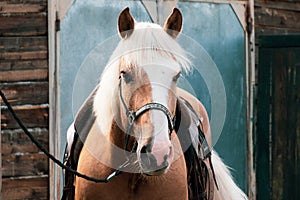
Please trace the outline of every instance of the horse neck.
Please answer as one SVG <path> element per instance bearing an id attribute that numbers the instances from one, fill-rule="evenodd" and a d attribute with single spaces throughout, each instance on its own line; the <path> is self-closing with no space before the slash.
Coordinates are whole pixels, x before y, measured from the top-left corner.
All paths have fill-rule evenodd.
<path id="1" fill-rule="evenodd" d="M 125 135 L 124 131 L 122 131 L 117 122 L 114 120 L 112 123 L 111 131 L 110 131 L 109 135 L 109 139 L 113 144 L 122 149 L 124 149 L 124 145 Z"/>

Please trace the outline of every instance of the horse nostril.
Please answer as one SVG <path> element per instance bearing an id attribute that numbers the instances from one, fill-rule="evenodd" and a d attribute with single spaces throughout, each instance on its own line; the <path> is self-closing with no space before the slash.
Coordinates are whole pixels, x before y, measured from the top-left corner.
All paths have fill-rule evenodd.
<path id="1" fill-rule="evenodd" d="M 146 146 L 143 146 L 141 150 L 141 153 L 146 153 Z"/>
<path id="2" fill-rule="evenodd" d="M 141 149 L 141 153 L 151 153 L 151 145 L 144 145 Z"/>
<path id="3" fill-rule="evenodd" d="M 151 147 L 150 145 L 146 145 L 144 146 L 143 146 L 140 152 L 141 152 L 141 158 L 142 164 L 146 169 L 151 170 L 157 166 L 155 157 L 151 153 Z"/>

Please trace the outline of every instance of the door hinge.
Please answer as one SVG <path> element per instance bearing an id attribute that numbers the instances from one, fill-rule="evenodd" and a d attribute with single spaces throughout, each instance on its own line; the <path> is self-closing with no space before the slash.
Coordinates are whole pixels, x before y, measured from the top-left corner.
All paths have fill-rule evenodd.
<path id="1" fill-rule="evenodd" d="M 253 29 L 253 18 L 251 14 L 251 9 L 249 4 L 247 4 L 246 11 L 246 16 L 247 14 L 246 18 L 247 22 L 246 20 L 246 29 L 248 34 L 250 35 L 252 33 Z"/>
<path id="2" fill-rule="evenodd" d="M 59 17 L 59 13 L 57 10 L 56 14 L 55 27 L 56 32 L 60 31 L 60 29 L 61 27 L 60 28 L 61 24 L 60 22 L 61 22 Z"/>

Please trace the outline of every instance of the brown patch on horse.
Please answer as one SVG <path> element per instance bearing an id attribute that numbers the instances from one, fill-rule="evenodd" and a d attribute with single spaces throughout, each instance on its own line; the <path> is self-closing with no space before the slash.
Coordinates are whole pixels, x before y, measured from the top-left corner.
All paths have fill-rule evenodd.
<path id="1" fill-rule="evenodd" d="M 126 65 L 126 62 L 121 58 L 120 64 L 120 68 L 121 88 L 123 85 L 122 93 L 124 100 L 125 98 L 125 103 L 129 110 L 136 111 L 143 106 L 153 101 L 152 96 L 152 89 L 149 78 L 143 68 L 139 68 L 133 63 Z M 139 127 L 143 127 L 143 131 L 146 127 L 150 132 L 154 129 L 151 121 L 151 117 L 150 115 L 151 111 L 147 111 L 141 115 L 136 119 L 134 128 Z M 127 117 L 124 113 L 124 108 L 121 105 L 120 109 L 120 113 L 124 114 L 118 115 L 123 119 L 118 120 L 122 122 L 123 129 L 127 129 Z M 137 130 L 133 132 L 138 132 Z M 131 83 L 134 82 L 134 85 Z"/>
<path id="2" fill-rule="evenodd" d="M 129 107 L 130 107 L 135 111 L 139 109 L 141 107 L 147 104 L 147 103 L 151 103 L 153 101 L 152 98 L 152 89 L 150 83 L 148 83 L 138 88 L 133 92 L 132 97 L 130 100 Z M 150 112 L 147 112 L 143 114 L 137 119 L 137 123 L 140 125 L 147 124 L 151 123 L 150 118 Z M 144 81 L 146 78 L 146 76 L 144 76 Z"/>

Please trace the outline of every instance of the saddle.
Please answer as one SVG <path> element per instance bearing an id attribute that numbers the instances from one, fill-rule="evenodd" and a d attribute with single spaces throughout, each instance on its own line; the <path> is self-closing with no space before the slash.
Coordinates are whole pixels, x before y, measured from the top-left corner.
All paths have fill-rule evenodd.
<path id="1" fill-rule="evenodd" d="M 200 117 L 189 103 L 181 97 L 178 97 L 177 101 L 175 130 L 180 141 L 182 147 L 188 147 L 184 150 L 184 154 L 187 170 L 187 174 L 188 196 L 189 200 L 212 200 L 214 191 L 214 183 L 217 185 L 214 174 L 213 167 L 211 161 L 211 153 L 210 148 L 205 138 L 203 131 L 201 119 Z M 70 152 L 65 154 L 64 162 L 68 166 L 77 171 L 78 162 L 81 150 L 84 144 L 90 130 L 95 121 L 95 116 L 93 112 L 93 98 L 97 90 L 97 87 L 86 100 L 75 118 L 74 125 L 75 131 L 72 146 L 71 144 Z M 68 171 L 64 171 L 64 184 L 62 200 L 73 200 L 75 195 L 75 187 L 74 185 L 75 175 Z"/>

